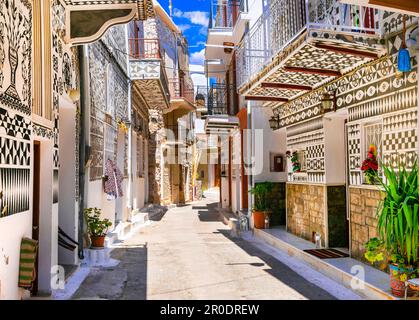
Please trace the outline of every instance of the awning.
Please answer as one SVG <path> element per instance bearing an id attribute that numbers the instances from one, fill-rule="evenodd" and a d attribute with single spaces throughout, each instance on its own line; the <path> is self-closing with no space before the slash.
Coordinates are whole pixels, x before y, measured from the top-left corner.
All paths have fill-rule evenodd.
<path id="1" fill-rule="evenodd" d="M 342 3 L 366 6 L 383 10 L 392 11 L 406 14 L 411 15 L 419 16 L 419 2 L 416 0 L 402 0 L 404 1 L 396 0 L 340 0 Z"/>
<path id="2" fill-rule="evenodd" d="M 239 121 L 238 117 L 233 116 L 221 115 L 211 115 L 206 118 L 205 125 L 205 129 L 206 133 L 211 134 L 228 134 L 233 130 L 237 129 L 239 126 Z"/>
<path id="3" fill-rule="evenodd" d="M 97 1 L 87 0 L 65 0 L 65 39 L 68 44 L 73 45 L 87 44 L 95 41 L 101 37 L 112 25 L 127 23 L 133 19 L 144 20 L 155 17 L 153 0 L 102 0 Z"/>

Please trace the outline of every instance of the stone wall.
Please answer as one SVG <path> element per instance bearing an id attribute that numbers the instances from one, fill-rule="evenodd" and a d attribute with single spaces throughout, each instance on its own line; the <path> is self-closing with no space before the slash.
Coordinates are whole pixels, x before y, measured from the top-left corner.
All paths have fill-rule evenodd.
<path id="1" fill-rule="evenodd" d="M 292 184 L 288 183 L 286 188 L 287 200 L 287 231 L 305 239 L 311 241 L 313 232 L 319 232 L 321 235 L 323 247 L 325 243 L 326 228 L 325 223 L 325 186 L 319 185 Z"/>
<path id="2" fill-rule="evenodd" d="M 378 236 L 377 227 L 377 222 L 376 213 L 379 202 L 382 198 L 381 191 L 370 188 L 364 188 L 350 187 L 350 204 L 351 226 L 351 250 L 353 258 L 365 261 L 364 254 L 365 250 L 363 245 L 370 239 Z"/>
<path id="3" fill-rule="evenodd" d="M 272 193 L 268 197 L 268 201 L 272 209 L 272 214 L 270 218 L 270 225 L 275 226 L 286 225 L 286 185 L 284 181 L 279 183 L 273 183 L 273 188 Z"/>

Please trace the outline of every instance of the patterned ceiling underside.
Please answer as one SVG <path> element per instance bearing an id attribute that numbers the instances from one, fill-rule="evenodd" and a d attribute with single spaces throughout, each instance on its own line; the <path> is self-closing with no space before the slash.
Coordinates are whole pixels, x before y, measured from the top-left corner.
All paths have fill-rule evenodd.
<path id="1" fill-rule="evenodd" d="M 339 48 L 376 53 L 380 55 L 384 53 L 383 47 L 374 47 L 366 48 L 363 46 L 334 41 L 315 40 L 311 39 L 288 55 L 284 60 L 282 66 L 271 72 L 263 81 L 259 81 L 258 85 L 249 90 L 246 95 L 260 97 L 278 97 L 293 100 L 307 92 L 306 90 L 294 90 L 278 88 L 262 87 L 262 82 L 267 83 L 276 83 L 308 86 L 315 89 L 335 79 L 336 77 L 328 75 L 312 74 L 300 72 L 292 72 L 284 69 L 284 67 L 292 67 L 308 69 L 320 69 L 328 71 L 337 71 L 343 74 L 348 72 L 364 64 L 373 60 L 373 58 L 338 52 L 316 47 L 318 44 L 331 46 Z M 275 103 L 275 107 L 284 103 Z M 271 105 L 270 102 L 264 105 Z"/>

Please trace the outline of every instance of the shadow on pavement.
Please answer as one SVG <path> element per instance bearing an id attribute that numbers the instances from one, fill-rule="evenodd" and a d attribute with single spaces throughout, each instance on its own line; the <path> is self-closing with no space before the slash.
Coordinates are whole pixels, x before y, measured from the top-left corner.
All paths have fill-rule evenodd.
<path id="1" fill-rule="evenodd" d="M 105 267 L 93 268 L 87 277 L 83 282 L 72 298 L 81 300 L 90 299 L 128 300 L 145 300 L 147 291 L 147 244 L 143 245 L 139 245 L 116 248 L 112 251 L 112 258 L 121 261 L 116 267 Z"/>
<path id="2" fill-rule="evenodd" d="M 216 209 L 218 204 L 216 203 L 211 203 L 205 206 L 196 206 L 192 207 L 193 210 L 197 210 L 198 216 L 201 222 L 214 222 L 221 221 L 220 218 L 218 211 Z"/>
<path id="3" fill-rule="evenodd" d="M 323 289 L 305 279 L 290 268 L 270 255 L 264 252 L 248 242 L 240 238 L 231 238 L 229 230 L 219 230 L 219 232 L 234 243 L 243 250 L 250 255 L 258 258 L 264 262 L 262 263 L 255 263 L 251 265 L 263 267 L 262 266 L 271 268 L 263 270 L 296 291 L 308 299 L 313 300 L 336 300 L 336 298 Z"/>

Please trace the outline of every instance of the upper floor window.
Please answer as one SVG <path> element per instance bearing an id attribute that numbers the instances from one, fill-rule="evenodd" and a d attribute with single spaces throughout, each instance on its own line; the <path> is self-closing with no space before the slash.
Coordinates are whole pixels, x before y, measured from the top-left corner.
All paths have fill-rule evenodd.
<path id="1" fill-rule="evenodd" d="M 382 144 L 383 128 L 382 123 L 380 120 L 379 122 L 371 123 L 364 125 L 363 130 L 363 164 L 361 169 L 364 173 L 364 182 L 372 183 L 370 176 L 368 175 L 374 171 L 380 176 L 382 175 L 381 161 L 382 157 Z"/>
<path id="2" fill-rule="evenodd" d="M 106 105 L 105 110 L 109 115 L 113 115 L 115 110 L 114 101 L 115 85 L 115 81 L 114 72 L 111 64 L 110 63 L 107 65 L 106 72 Z"/>

